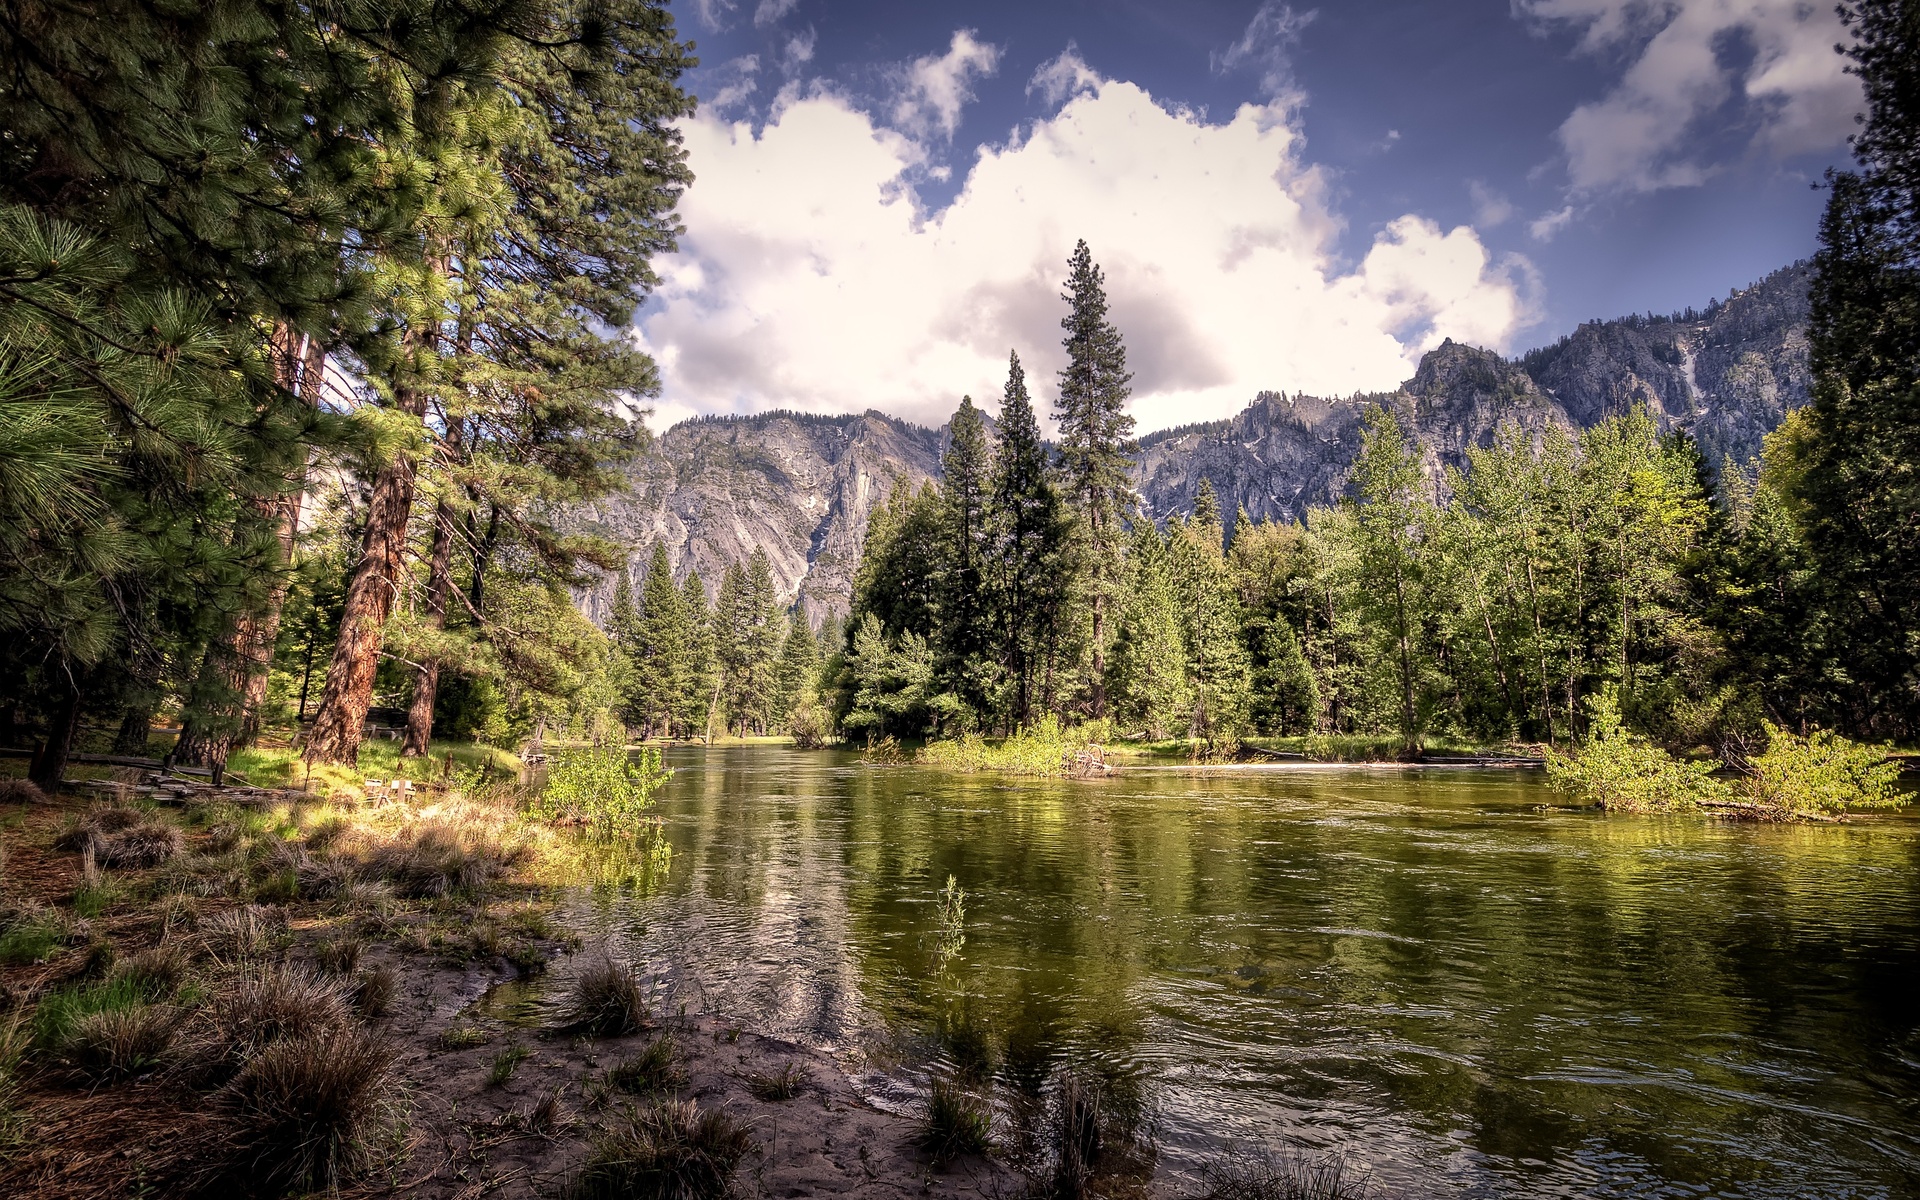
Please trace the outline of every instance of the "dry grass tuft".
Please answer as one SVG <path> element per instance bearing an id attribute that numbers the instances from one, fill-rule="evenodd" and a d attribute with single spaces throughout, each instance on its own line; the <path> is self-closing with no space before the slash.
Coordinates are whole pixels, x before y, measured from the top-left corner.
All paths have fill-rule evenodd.
<path id="1" fill-rule="evenodd" d="M 582 968 L 574 980 L 568 1013 L 568 1028 L 602 1036 L 620 1036 L 637 1032 L 643 1025 L 646 1015 L 646 1004 L 637 973 L 629 966 L 604 956 Z"/>
<path id="2" fill-rule="evenodd" d="M 164 943 L 158 946 L 142 951 L 116 965 L 114 974 L 127 980 L 150 1000 L 163 1000 L 173 996 L 189 975 L 189 963 L 176 945 Z"/>
<path id="3" fill-rule="evenodd" d="M 186 844 L 183 832 L 173 825 L 158 821 L 147 821 L 118 832 L 108 834 L 95 849 L 97 861 L 106 867 L 144 869 L 157 866 L 181 855 Z"/>
<path id="4" fill-rule="evenodd" d="M 110 1009 L 80 1015 L 62 1034 L 53 1057 L 72 1073 L 92 1081 L 103 1082 L 145 1074 L 159 1067 L 170 1048 L 181 1019 L 179 1013 L 170 1007 L 144 1004 L 122 1009 Z"/>
<path id="5" fill-rule="evenodd" d="M 201 923 L 200 935 L 208 951 L 218 957 L 232 959 L 246 959 L 259 956 L 268 949 L 273 936 L 272 923 L 268 915 L 258 906 L 248 905 L 216 913 Z"/>
<path id="6" fill-rule="evenodd" d="M 315 960 L 323 970 L 336 975 L 352 975 L 357 968 L 366 944 L 364 939 L 352 933 L 318 942 L 314 947 Z"/>
<path id="7" fill-rule="evenodd" d="M 379 1020 L 390 1013 L 397 980 L 393 967 L 386 964 L 379 964 L 359 973 L 347 997 L 355 1010 L 364 1020 Z"/>
<path id="8" fill-rule="evenodd" d="M 644 1094 L 673 1090 L 686 1080 L 676 1058 L 674 1042 L 670 1033 L 663 1033 L 641 1052 L 617 1064 L 608 1071 L 607 1078 L 611 1085 L 625 1092 Z"/>
<path id="9" fill-rule="evenodd" d="M 967 1089 L 951 1078 L 936 1076 L 931 1083 L 926 1124 L 918 1140 L 938 1165 L 966 1155 L 985 1155 L 991 1148 L 992 1110 L 986 1099 Z"/>
<path id="10" fill-rule="evenodd" d="M 280 1042 L 325 1040 L 351 1024 L 351 1012 L 343 984 L 297 969 L 269 967 L 231 983 L 214 995 L 204 1011 L 204 1020 L 182 1062 L 189 1076 L 205 1081 L 218 1081 L 230 1076 L 249 1060 Z"/>
<path id="11" fill-rule="evenodd" d="M 694 1103 L 668 1101 L 628 1112 L 595 1141 L 586 1164 L 569 1180 L 562 1194 L 570 1200 L 719 1200 L 732 1192 L 734 1176 L 742 1160 L 756 1148 L 749 1127 L 721 1109 L 702 1109 Z"/>
<path id="12" fill-rule="evenodd" d="M 401 898 L 419 899 L 455 895 L 478 897 L 494 882 L 508 875 L 527 861 L 532 852 L 528 844 L 506 840 L 477 825 L 437 823 L 404 832 L 374 846 L 360 863 L 359 873 L 366 878 L 386 881 Z"/>
<path id="13" fill-rule="evenodd" d="M 336 1188 L 342 1174 L 362 1154 L 368 1135 L 384 1122 L 390 1090 L 388 1075 L 396 1054 L 383 1039 L 358 1029 L 328 1031 L 276 1042 L 253 1056 L 220 1097 L 232 1127 L 234 1173 L 264 1191 Z"/>
<path id="14" fill-rule="evenodd" d="M 0 803 L 21 804 L 46 803 L 47 798 L 44 792 L 36 785 L 28 780 L 20 778 L 0 779 Z"/>
<path id="15" fill-rule="evenodd" d="M 1192 1195 L 1191 1200 L 1364 1200 L 1373 1194 L 1371 1176 L 1338 1153 L 1312 1160 L 1294 1155 L 1259 1152 L 1232 1151 L 1201 1168 L 1199 1175 L 1202 1190 Z"/>
<path id="16" fill-rule="evenodd" d="M 185 848 L 185 837 L 178 828 L 163 821 L 150 819 L 138 810 L 116 807 L 93 811 L 67 827 L 53 840 L 54 849 L 90 855 L 97 866 L 119 868 L 152 868 L 177 857 Z"/>
<path id="17" fill-rule="evenodd" d="M 770 1073 L 750 1073 L 745 1078 L 745 1083 L 750 1093 L 758 1099 L 768 1102 L 782 1102 L 793 1099 L 801 1093 L 807 1081 L 806 1073 L 797 1062 L 787 1061 L 778 1072 Z"/>

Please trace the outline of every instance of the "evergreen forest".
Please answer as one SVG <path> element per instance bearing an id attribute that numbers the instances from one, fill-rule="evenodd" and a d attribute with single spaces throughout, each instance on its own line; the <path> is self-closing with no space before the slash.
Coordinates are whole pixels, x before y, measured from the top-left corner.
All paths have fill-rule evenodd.
<path id="1" fill-rule="evenodd" d="M 269 729 L 299 729 L 308 763 L 352 765 L 368 729 L 389 731 L 416 757 L 434 736 L 518 747 L 531 740 L 791 735 L 800 745 L 1015 732 L 1043 721 L 1094 722 L 1104 738 L 1188 738 L 1227 754 L 1250 738 L 1367 735 L 1408 754 L 1436 744 L 1570 744 L 1606 693 L 1630 728 L 1671 748 L 1739 756 L 1767 725 L 1909 744 L 1920 738 L 1920 131 L 1910 5 L 1852 5 L 1852 65 L 1870 100 L 1851 171 L 1831 173 L 1814 266 L 1811 405 L 1790 415 L 1752 462 L 1715 461 L 1631 406 L 1582 431 L 1512 425 L 1444 471 L 1389 404 L 1368 411 L 1345 499 L 1286 524 L 1224 511 L 1206 484 L 1189 511 L 1149 521 L 1130 482 L 1134 441 L 1127 349 L 1092 250 L 1082 241 L 1067 259 L 1050 438 L 1016 352 L 992 416 L 968 397 L 953 414 L 938 484 L 895 486 L 872 517 L 847 616 L 815 628 L 788 604 L 759 552 L 710 579 L 680 576 L 664 544 L 628 546 L 581 533 L 569 513 L 622 485 L 621 465 L 646 449 L 656 366 L 620 335 L 679 232 L 674 206 L 692 181 L 675 123 L 695 109 L 679 78 L 696 61 L 660 2 L 324 5 L 301 12 L 219 0 L 192 12 L 103 3 L 0 23 L 10 73 L 0 101 L 0 744 L 31 746 L 33 778 L 53 783 L 76 747 L 145 754 L 156 722 L 180 727 L 164 748 L 172 763 L 215 768 Z M 612 571 L 620 580 L 604 630 L 581 614 L 581 589 Z"/>

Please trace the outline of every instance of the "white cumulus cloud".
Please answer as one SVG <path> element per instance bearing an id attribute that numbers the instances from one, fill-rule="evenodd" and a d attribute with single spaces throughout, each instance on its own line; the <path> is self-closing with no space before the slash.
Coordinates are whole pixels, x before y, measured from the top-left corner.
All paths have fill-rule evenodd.
<path id="1" fill-rule="evenodd" d="M 1135 84 L 1098 79 L 1073 55 L 1052 65 L 1064 105 L 1002 145 L 981 147 L 950 206 L 928 213 L 909 182 L 929 150 L 827 88 L 787 95 L 761 128 L 704 112 L 683 127 L 696 182 L 683 201 L 681 252 L 661 262 L 662 285 L 639 319 L 636 337 L 660 362 L 664 384 L 656 425 L 690 414 L 787 407 L 826 412 L 877 408 L 931 424 L 946 420 L 963 392 L 992 407 L 998 402 L 1009 349 L 1021 353 L 1044 412 L 1055 390 L 1066 257 L 1083 237 L 1106 272 L 1112 317 L 1125 338 L 1134 379 L 1134 410 L 1143 430 L 1232 414 L 1265 388 L 1336 394 L 1390 387 L 1410 376 L 1420 354 L 1446 337 L 1503 348 L 1531 318 L 1536 284 L 1524 259 L 1494 260 L 1471 227 L 1444 228 L 1412 214 L 1389 223 L 1357 264 L 1340 262 L 1334 243 L 1341 222 L 1329 209 L 1320 173 L 1300 158 L 1300 136 L 1279 106 L 1246 105 L 1224 123 L 1162 105 Z M 950 124 L 933 120 L 925 137 L 939 137 Z"/>
<path id="2" fill-rule="evenodd" d="M 935 135 L 950 141 L 958 127 L 963 107 L 974 98 L 973 83 L 976 77 L 993 75 L 1001 53 L 994 44 L 979 42 L 972 31 L 963 29 L 953 33 L 947 54 L 922 56 L 899 70 L 892 116 L 897 128 L 920 137 Z"/>
<path id="3" fill-rule="evenodd" d="M 1535 21 L 1580 29 L 1582 51 L 1599 55 L 1625 54 L 1629 65 L 1608 94 L 1576 108 L 1558 130 L 1572 188 L 1580 192 L 1637 191 L 1700 185 L 1718 167 L 1697 149 L 1718 139 L 1702 123 L 1722 114 L 1748 129 L 1752 147 L 1780 157 L 1838 145 L 1852 128 L 1862 93 L 1833 47 L 1846 37 L 1832 3 L 1792 0 L 1515 0 L 1516 10 Z"/>

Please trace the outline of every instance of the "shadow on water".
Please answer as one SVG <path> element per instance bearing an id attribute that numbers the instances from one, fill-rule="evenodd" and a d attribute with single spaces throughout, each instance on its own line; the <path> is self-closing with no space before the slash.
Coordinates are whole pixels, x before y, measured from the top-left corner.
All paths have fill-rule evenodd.
<path id="1" fill-rule="evenodd" d="M 572 920 L 673 977 L 679 996 L 755 1027 L 833 1050 L 866 1067 L 876 1101 L 901 1108 L 933 1069 L 991 1091 L 1005 1118 L 1044 1122 L 1066 1077 L 1082 1080 L 1147 1136 L 1149 1171 L 1182 1176 L 1228 1144 L 1264 1144 L 1304 1154 L 1345 1152 L 1391 1193 L 1427 1196 L 1860 1198 L 1920 1195 L 1920 819 L 1893 815 L 1836 827 L 1756 827 L 1689 818 L 1628 818 L 1559 808 L 1537 777 L 1505 772 L 1141 773 L 1088 785 L 859 766 L 850 756 L 754 748 L 670 754 L 678 773 L 660 796 L 671 866 L 645 879 L 571 892 Z M 949 875 L 965 893 L 962 928 L 941 896 Z M 502 1013 L 540 1000 L 501 995 Z"/>

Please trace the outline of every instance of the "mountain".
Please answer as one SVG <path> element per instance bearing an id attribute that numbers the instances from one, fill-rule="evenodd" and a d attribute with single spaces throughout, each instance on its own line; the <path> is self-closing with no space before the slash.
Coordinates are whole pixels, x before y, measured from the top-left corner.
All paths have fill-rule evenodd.
<path id="1" fill-rule="evenodd" d="M 1584 428 L 1635 404 L 1646 404 L 1665 429 L 1683 429 L 1696 439 L 1709 463 L 1746 462 L 1759 453 L 1761 438 L 1808 398 L 1807 332 L 1810 265 L 1800 262 L 1703 310 L 1586 323 L 1558 342 L 1513 360 L 1449 341 L 1425 355 L 1414 377 L 1395 392 L 1332 399 L 1265 392 L 1234 418 L 1155 433 L 1142 439 L 1136 470 L 1145 508 L 1157 517 L 1189 509 L 1201 478 L 1210 479 L 1229 513 L 1238 503 L 1256 518 L 1300 519 L 1308 507 L 1333 503 L 1345 486 L 1363 412 L 1374 404 L 1389 404 L 1428 448 L 1430 465 L 1463 465 L 1466 447 L 1487 444 L 1502 419 Z"/>
<path id="2" fill-rule="evenodd" d="M 728 563 L 744 562 L 756 547 L 766 551 L 780 595 L 797 601 L 815 624 L 830 613 L 845 613 L 870 514 L 899 479 L 915 487 L 938 474 L 943 434 L 872 411 L 861 415 L 823 416 L 778 411 L 751 417 L 697 418 L 672 427 L 628 471 L 629 488 L 582 509 L 578 527 L 632 547 L 629 573 L 641 573 L 655 539 L 664 539 L 678 580 L 697 569 L 712 596 Z M 609 577 L 582 597 L 583 610 L 604 625 L 618 577 Z"/>
<path id="3" fill-rule="evenodd" d="M 1392 392 L 1333 398 L 1265 392 L 1230 419 L 1157 432 L 1142 439 L 1135 474 L 1144 509 L 1157 520 L 1190 509 L 1201 479 L 1211 480 L 1227 513 L 1241 506 L 1255 518 L 1300 519 L 1311 506 L 1333 503 L 1345 488 L 1363 414 L 1376 403 L 1390 406 L 1428 449 L 1429 469 L 1463 465 L 1467 447 L 1487 444 L 1501 421 L 1584 428 L 1635 404 L 1646 404 L 1665 428 L 1686 430 L 1713 464 L 1748 461 L 1759 452 L 1760 439 L 1809 396 L 1807 341 L 1809 264 L 1799 262 L 1700 310 L 1588 322 L 1554 344 L 1512 359 L 1450 341 L 1424 356 L 1413 378 Z M 664 539 L 679 579 L 697 568 L 712 594 L 726 565 L 763 548 L 783 596 L 795 599 L 813 622 L 845 611 L 869 516 L 898 478 L 916 486 L 937 475 L 946 434 L 872 411 L 855 416 L 818 416 L 784 412 L 683 422 L 669 430 L 629 470 L 630 489 L 582 510 L 581 525 L 633 547 L 632 571 L 641 569 L 655 539 Z M 585 612 L 604 623 L 616 581 L 610 577 L 580 598 Z"/>

